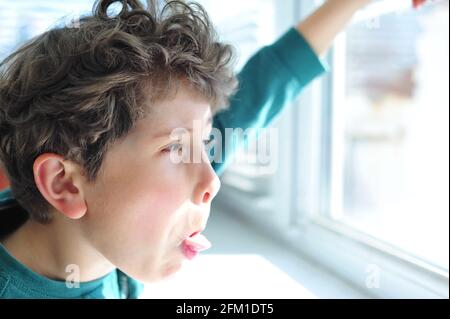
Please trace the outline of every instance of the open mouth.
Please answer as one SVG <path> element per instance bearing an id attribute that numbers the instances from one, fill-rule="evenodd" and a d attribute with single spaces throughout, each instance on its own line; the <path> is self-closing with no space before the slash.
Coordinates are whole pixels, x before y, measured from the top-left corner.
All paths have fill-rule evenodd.
<path id="1" fill-rule="evenodd" d="M 197 256 L 199 252 L 209 249 L 211 247 L 211 243 L 205 236 L 201 234 L 201 231 L 196 231 L 183 241 L 182 245 L 182 249 L 183 253 L 187 259 L 191 260 Z"/>

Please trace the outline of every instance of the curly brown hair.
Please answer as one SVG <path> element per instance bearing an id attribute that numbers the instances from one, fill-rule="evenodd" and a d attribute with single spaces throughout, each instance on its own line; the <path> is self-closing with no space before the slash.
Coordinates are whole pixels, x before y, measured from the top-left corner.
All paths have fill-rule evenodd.
<path id="1" fill-rule="evenodd" d="M 30 40 L 0 63 L 0 162 L 5 167 L 13 193 L 18 203 L 27 210 L 30 216 L 43 224 L 51 220 L 50 205 L 39 192 L 34 180 L 33 163 L 40 154 L 49 152 L 58 154 L 80 165 L 89 182 L 95 180 L 106 152 L 111 145 L 130 131 L 138 120 L 148 115 L 151 104 L 169 97 L 177 88 L 181 82 L 186 80 L 211 103 L 213 113 L 227 107 L 229 98 L 237 91 L 237 79 L 233 72 L 234 56 L 232 46 L 217 41 L 217 35 L 204 8 L 196 2 L 169 1 L 158 11 L 157 2 L 150 0 L 146 8 L 137 0 L 100 0 L 95 2 L 92 14 L 79 19 L 79 25 L 54 28 Z M 118 1 L 123 6 L 119 14 L 110 15 L 110 5 Z"/>

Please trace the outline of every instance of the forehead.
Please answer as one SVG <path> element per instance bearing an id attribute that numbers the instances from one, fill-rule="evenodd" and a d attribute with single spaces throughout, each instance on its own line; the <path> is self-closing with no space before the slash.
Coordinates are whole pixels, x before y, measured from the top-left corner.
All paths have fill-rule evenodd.
<path id="1" fill-rule="evenodd" d="M 193 126 L 193 121 L 199 121 L 206 124 L 212 115 L 209 101 L 189 86 L 181 84 L 175 94 L 170 95 L 168 99 L 149 105 L 149 113 L 145 118 L 137 122 L 134 131 L 137 134 L 153 135 L 158 133 L 177 128 L 189 128 Z"/>

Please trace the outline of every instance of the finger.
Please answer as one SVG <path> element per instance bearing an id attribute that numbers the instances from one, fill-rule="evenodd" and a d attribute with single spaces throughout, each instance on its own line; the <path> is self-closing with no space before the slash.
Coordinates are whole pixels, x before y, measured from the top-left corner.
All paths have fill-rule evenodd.
<path id="1" fill-rule="evenodd" d="M 413 0 L 413 4 L 414 8 L 418 8 L 420 7 L 428 1 L 426 0 Z"/>

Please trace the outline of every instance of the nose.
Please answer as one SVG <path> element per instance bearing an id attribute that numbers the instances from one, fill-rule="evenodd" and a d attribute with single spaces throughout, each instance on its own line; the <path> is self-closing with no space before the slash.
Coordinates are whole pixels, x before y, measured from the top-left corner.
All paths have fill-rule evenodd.
<path id="1" fill-rule="evenodd" d="M 198 183 L 196 187 L 194 202 L 197 205 L 202 205 L 209 204 L 217 194 L 221 186 L 221 183 L 217 175 L 210 164 L 209 160 L 204 160 L 201 164 L 199 163 L 200 168 L 199 177 Z"/>

